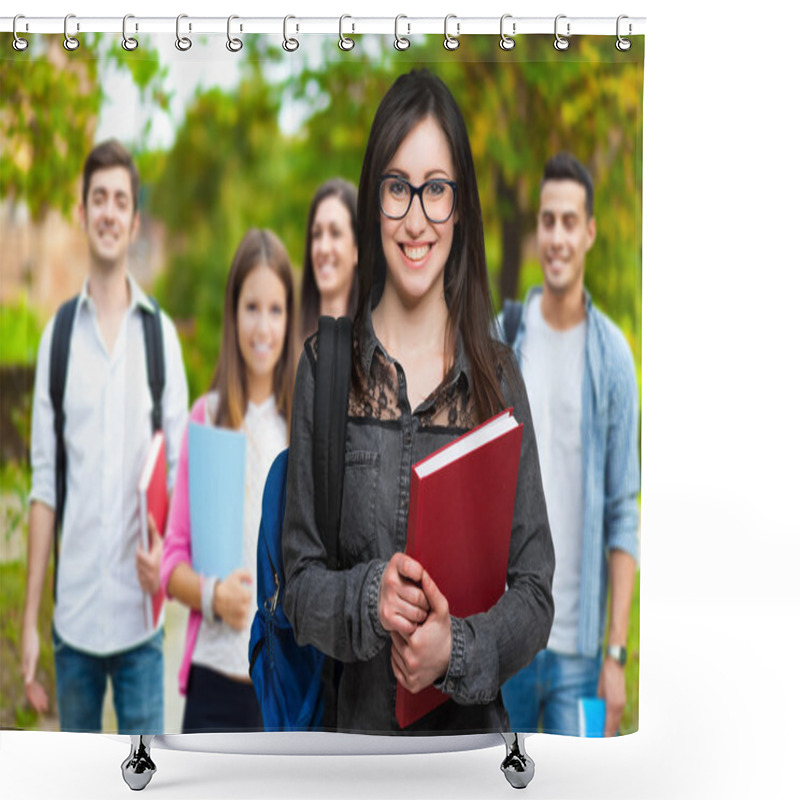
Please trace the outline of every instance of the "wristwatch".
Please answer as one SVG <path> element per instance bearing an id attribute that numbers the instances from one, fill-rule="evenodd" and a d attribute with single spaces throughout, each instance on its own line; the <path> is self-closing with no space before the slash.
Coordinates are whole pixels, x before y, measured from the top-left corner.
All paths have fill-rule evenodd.
<path id="1" fill-rule="evenodd" d="M 624 645 L 608 645 L 606 649 L 606 656 L 617 662 L 620 666 L 624 667 L 627 660 L 627 652 Z"/>

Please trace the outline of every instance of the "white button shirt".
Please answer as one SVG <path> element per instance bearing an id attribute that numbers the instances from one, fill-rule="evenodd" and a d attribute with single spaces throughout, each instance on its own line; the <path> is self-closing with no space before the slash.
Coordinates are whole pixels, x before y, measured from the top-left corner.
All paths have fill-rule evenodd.
<path id="1" fill-rule="evenodd" d="M 86 281 L 80 295 L 74 321 L 64 399 L 65 423 L 64 436 L 67 459 L 66 497 L 57 576 L 57 599 L 53 622 L 60 637 L 70 646 L 100 657 L 137 646 L 151 636 L 146 627 L 143 609 L 143 595 L 136 572 L 136 551 L 140 537 L 137 486 L 152 435 L 150 395 L 140 306 L 152 309 L 151 302 L 132 277 L 128 276 L 131 300 L 111 353 L 106 350 Z M 31 455 L 33 473 L 30 499 L 55 507 L 55 437 L 49 387 L 49 369 L 54 318 L 46 325 L 38 351 L 34 392 Z M 172 488 L 182 434 L 187 420 L 188 392 L 180 345 L 174 325 L 162 311 L 161 316 L 164 345 L 165 383 L 162 399 L 162 421 L 166 444 L 168 484 Z"/>

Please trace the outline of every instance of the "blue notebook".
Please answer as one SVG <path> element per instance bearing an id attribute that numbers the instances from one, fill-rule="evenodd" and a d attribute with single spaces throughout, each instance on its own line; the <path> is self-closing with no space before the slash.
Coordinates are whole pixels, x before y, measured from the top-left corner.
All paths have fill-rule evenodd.
<path id="1" fill-rule="evenodd" d="M 191 422 L 188 429 L 188 470 L 193 569 L 198 573 L 223 579 L 235 569 L 243 566 L 243 537 L 245 486 L 246 439 L 244 433 Z"/>
<path id="2" fill-rule="evenodd" d="M 580 736 L 594 738 L 601 738 L 604 734 L 606 707 L 605 709 L 605 699 L 584 697 L 579 700 L 579 716 Z"/>

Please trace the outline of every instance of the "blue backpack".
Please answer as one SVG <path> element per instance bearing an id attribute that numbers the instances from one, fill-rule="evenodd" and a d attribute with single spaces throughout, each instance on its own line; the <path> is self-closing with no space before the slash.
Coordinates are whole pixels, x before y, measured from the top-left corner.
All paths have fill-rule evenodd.
<path id="1" fill-rule="evenodd" d="M 287 466 L 289 453 L 287 448 L 276 457 L 269 471 L 262 498 L 262 511 L 258 543 L 257 574 L 257 610 L 252 624 L 249 646 L 250 675 L 259 701 L 265 731 L 291 731 L 335 728 L 338 665 L 311 645 L 299 646 L 282 606 L 284 579 L 281 540 L 286 501 Z M 352 321 L 348 318 L 321 317 L 319 323 L 314 405 L 313 469 L 315 488 L 315 518 L 326 545 L 329 570 L 338 566 L 337 547 L 344 465 L 344 448 L 350 378 Z"/>
<path id="2" fill-rule="evenodd" d="M 505 343 L 513 349 L 521 321 L 523 310 L 523 302 L 506 299 L 503 306 L 503 322 L 502 331 Z"/>

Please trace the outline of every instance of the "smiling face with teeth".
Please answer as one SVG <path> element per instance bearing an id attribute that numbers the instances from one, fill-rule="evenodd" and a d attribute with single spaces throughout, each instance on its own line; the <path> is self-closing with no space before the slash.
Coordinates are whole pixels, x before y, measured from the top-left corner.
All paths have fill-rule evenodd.
<path id="1" fill-rule="evenodd" d="M 346 309 L 357 262 L 357 248 L 350 213 L 341 198 L 334 194 L 327 197 L 318 204 L 311 228 L 311 258 L 314 276 L 319 293 L 323 300 L 332 303 L 338 302 Z"/>
<path id="2" fill-rule="evenodd" d="M 273 392 L 274 372 L 283 350 L 287 327 L 287 299 L 286 290 L 278 274 L 263 262 L 251 269 L 242 283 L 236 314 L 237 343 L 245 366 L 249 399 L 259 402 L 266 400 Z"/>
<path id="3" fill-rule="evenodd" d="M 545 291 L 558 296 L 582 293 L 586 254 L 592 246 L 595 238 L 595 219 L 587 218 L 586 199 L 586 189 L 576 180 L 546 180 L 541 189 L 536 239 L 538 254 L 544 277 Z"/>
<path id="4" fill-rule="evenodd" d="M 394 220 L 380 214 L 381 243 L 387 266 L 385 291 L 395 293 L 405 306 L 415 305 L 429 298 L 440 298 L 444 303 L 444 272 L 453 242 L 454 227 L 458 219 L 457 211 L 444 223 L 431 223 L 424 214 L 419 196 L 415 196 L 407 213 L 402 219 Z M 449 143 L 439 123 L 430 115 L 423 118 L 407 135 L 384 170 L 384 174 L 401 176 L 417 187 L 432 178 L 456 179 Z"/>
<path id="5" fill-rule="evenodd" d="M 135 210 L 131 179 L 128 169 L 121 165 L 93 171 L 87 190 L 85 203 L 79 207 L 79 217 L 86 232 L 90 258 L 93 264 L 107 273 L 117 268 L 125 270 L 127 263 L 127 250 L 138 228 L 139 216 Z"/>

